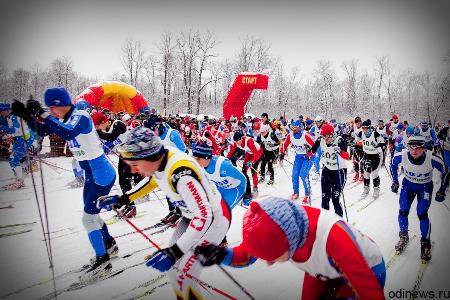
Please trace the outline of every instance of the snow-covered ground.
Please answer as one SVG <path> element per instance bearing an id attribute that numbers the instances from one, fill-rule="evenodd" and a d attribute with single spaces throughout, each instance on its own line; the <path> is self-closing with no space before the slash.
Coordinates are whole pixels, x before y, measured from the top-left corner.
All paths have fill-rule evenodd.
<path id="1" fill-rule="evenodd" d="M 34 193 L 29 175 L 26 180 L 26 188 L 16 191 L 0 191 L 0 266 L 2 278 L 0 284 L 0 297 L 11 299 L 32 299 L 45 298 L 53 292 L 53 282 Z M 93 254 L 86 234 L 81 223 L 82 207 L 82 188 L 70 189 L 66 185 L 73 177 L 71 171 L 71 158 L 51 158 L 44 161 L 57 165 L 59 169 L 43 164 L 43 173 L 56 281 L 56 290 L 62 290 L 78 280 L 78 274 L 72 273 L 61 275 L 86 263 Z M 114 270 L 136 265 L 113 277 L 74 291 L 66 291 L 58 295 L 59 299 L 128 299 L 132 298 L 175 299 L 167 277 L 142 265 L 144 256 L 155 250 L 139 233 L 117 238 L 121 256 L 134 253 L 129 257 L 112 260 Z M 398 195 L 390 192 L 390 179 L 385 169 L 380 171 L 382 192 L 380 198 L 362 210 L 371 197 L 357 203 L 362 190 L 362 183 L 354 187 L 348 181 L 345 193 L 349 222 L 377 242 L 387 262 L 393 254 L 398 237 L 397 215 L 398 211 Z M 288 262 L 268 267 L 265 262 L 259 261 L 247 268 L 240 269 L 226 268 L 258 299 L 299 299 L 303 277 L 303 273 Z M 421 290 L 449 290 L 450 250 L 450 211 L 443 204 L 433 201 L 429 213 L 432 225 L 433 257 L 421 283 Z M 420 246 L 420 234 L 414 203 L 410 215 L 410 237 L 417 235 L 411 242 L 407 250 L 388 271 L 385 293 L 387 298 L 394 291 L 411 290 L 419 268 Z M 167 214 L 166 203 L 156 198 L 165 199 L 161 191 L 150 195 L 151 200 L 137 205 L 139 216 L 131 220 L 140 228 L 154 224 Z M 275 186 L 260 185 L 260 194 L 290 197 L 291 192 L 291 165 L 285 161 L 284 168 L 276 167 Z M 209 267 L 202 272 L 200 279 L 230 294 L 238 299 L 248 299 L 217 267 Z M 238 244 L 241 238 L 241 223 L 245 208 L 238 206 L 234 209 L 232 225 L 227 236 L 230 244 Z M 115 236 L 133 231 L 129 224 L 119 221 L 109 226 L 111 234 Z M 13 179 L 7 162 L 0 162 L 0 184 L 5 184 Z M 163 248 L 169 240 L 172 229 L 150 237 Z M 312 206 L 320 207 L 320 180 L 312 183 L 313 195 Z M 41 179 L 39 172 L 35 176 L 41 208 L 43 210 Z M 111 220 L 112 212 L 101 213 L 102 219 Z M 212 291 L 209 298 L 224 298 Z M 32 223 L 19 226 L 7 226 L 20 223 Z M 112 189 L 118 192 L 118 184 Z M 446 205 L 449 198 L 447 194 Z"/>

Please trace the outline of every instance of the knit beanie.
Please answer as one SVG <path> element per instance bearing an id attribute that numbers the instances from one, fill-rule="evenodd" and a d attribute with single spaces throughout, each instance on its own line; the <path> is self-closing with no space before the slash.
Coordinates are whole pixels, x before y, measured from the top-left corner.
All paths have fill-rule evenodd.
<path id="1" fill-rule="evenodd" d="M 108 118 L 101 112 L 97 112 L 99 111 L 95 112 L 91 115 L 91 119 L 92 118 L 94 125 L 96 125 L 97 126 L 102 124 L 103 123 L 108 121 Z"/>
<path id="2" fill-rule="evenodd" d="M 212 155 L 212 147 L 205 142 L 199 142 L 193 146 L 192 151 L 193 156 L 196 157 L 207 159 L 211 159 Z"/>
<path id="3" fill-rule="evenodd" d="M 286 199 L 274 197 L 270 197 L 257 202 L 252 202 L 249 209 L 244 216 L 243 221 L 243 245 L 249 252 L 253 256 L 269 261 L 273 261 L 281 256 L 287 251 L 289 252 L 289 258 L 291 258 L 296 250 L 304 245 L 308 232 L 309 221 L 307 215 L 302 206 Z"/>
<path id="4" fill-rule="evenodd" d="M 50 88 L 46 90 L 44 95 L 44 99 L 46 106 L 50 107 L 53 106 L 70 106 L 72 105 L 71 101 L 70 96 L 67 91 L 64 87 L 57 87 L 53 88 Z"/>

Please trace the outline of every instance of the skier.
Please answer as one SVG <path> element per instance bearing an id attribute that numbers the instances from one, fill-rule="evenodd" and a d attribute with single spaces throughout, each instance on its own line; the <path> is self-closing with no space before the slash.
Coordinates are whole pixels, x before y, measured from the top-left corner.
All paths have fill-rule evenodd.
<path id="1" fill-rule="evenodd" d="M 192 149 L 192 155 L 198 163 L 201 166 L 205 169 L 208 178 L 215 183 L 218 190 L 230 208 L 233 209 L 243 198 L 246 188 L 247 181 L 243 173 L 236 168 L 227 157 L 212 155 L 213 149 L 207 142 L 198 142 Z M 243 205 L 248 206 L 249 202 L 243 203 Z"/>
<path id="2" fill-rule="evenodd" d="M 384 140 L 384 146 L 381 147 L 382 152 L 383 156 L 382 162 L 382 166 L 385 166 L 385 160 L 387 152 L 387 142 L 388 138 L 387 134 L 387 130 L 383 120 L 381 119 L 379 120 L 378 121 L 378 125 L 375 130 Z"/>
<path id="3" fill-rule="evenodd" d="M 448 121 L 448 125 L 440 130 L 437 137 L 440 141 L 442 145 L 442 154 L 444 162 L 449 170 L 450 166 L 450 118 Z M 450 176 L 447 176 L 447 181 L 444 185 L 448 188 L 449 184 Z"/>
<path id="4" fill-rule="evenodd" d="M 4 135 L 1 137 L 10 145 L 11 153 L 9 159 L 10 166 L 15 176 L 15 181 L 2 187 L 7 190 L 15 190 L 24 187 L 24 177 L 21 162 L 27 156 L 27 144 L 34 141 L 29 141 L 31 137 L 27 126 L 22 121 L 22 120 L 15 115 L 11 113 L 11 105 L 8 103 L 0 103 L 0 115 L 6 119 L 6 124 L 0 126 L 0 130 Z"/>
<path id="5" fill-rule="evenodd" d="M 268 265 L 289 261 L 305 273 L 303 284 L 301 299 L 384 299 L 383 289 L 386 276 L 386 269 L 382 255 L 377 245 L 368 237 L 349 225 L 336 215 L 326 210 L 303 205 L 280 198 L 270 197 L 257 202 L 251 203 L 249 210 L 244 214 L 242 229 L 242 240 L 241 244 L 233 248 L 211 244 L 196 247 L 197 256 L 205 266 L 220 264 L 237 267 L 243 267 L 251 264 L 259 258 L 266 261 Z"/>
<path id="6" fill-rule="evenodd" d="M 156 252 L 146 259 L 146 265 L 162 272 L 169 271 L 170 281 L 176 293 L 178 299 L 192 299 L 192 295 L 197 295 L 197 299 L 204 299 L 203 289 L 199 289 L 197 283 L 184 274 L 189 273 L 195 278 L 199 276 L 202 267 L 194 254 L 195 247 L 208 242 L 218 244 L 223 241 L 230 225 L 231 213 L 228 206 L 219 193 L 213 183 L 209 181 L 202 167 L 189 155 L 174 148 L 165 148 L 160 139 L 153 131 L 145 127 L 139 127 L 130 131 L 125 142 L 117 147 L 118 151 L 127 164 L 131 167 L 131 171 L 145 177 L 139 184 L 122 196 L 116 195 L 102 197 L 98 199 L 98 206 L 109 211 L 115 205 L 123 205 L 142 197 L 158 187 L 169 196 L 170 201 L 181 209 L 182 217 L 177 226 L 167 247 Z"/>
<path id="7" fill-rule="evenodd" d="M 164 146 L 168 147 L 172 147 L 186 153 L 188 152 L 186 145 L 183 141 L 180 134 L 177 130 L 173 129 L 158 116 L 155 114 L 151 114 L 148 119 L 144 121 L 143 125 L 151 130 L 159 136 Z M 166 200 L 169 208 L 169 213 L 159 222 L 163 224 L 175 225 L 177 221 L 181 218 L 181 212 L 179 208 L 170 201 L 169 196 L 166 196 Z"/>
<path id="8" fill-rule="evenodd" d="M 363 144 L 364 174 L 364 185 L 363 192 L 361 196 L 363 199 L 367 196 L 370 190 L 370 176 L 372 176 L 373 183 L 374 187 L 373 198 L 378 198 L 380 193 L 380 179 L 378 173 L 381 165 L 382 157 L 382 153 L 381 149 L 384 144 L 384 139 L 371 127 L 371 123 L 370 118 L 362 123 L 362 130 L 356 137 L 356 141 L 361 140 Z"/>
<path id="9" fill-rule="evenodd" d="M 236 150 L 245 152 L 242 170 L 247 179 L 247 183 L 246 192 L 244 196 L 245 204 L 252 200 L 251 199 L 257 195 L 258 191 L 258 178 L 257 169 L 260 161 L 263 154 L 263 150 L 259 143 L 256 142 L 253 138 L 248 136 L 244 136 L 240 131 L 234 132 L 233 138 L 234 142 L 231 145 L 227 157 L 229 159 L 234 156 Z M 253 191 L 251 190 L 251 186 L 249 176 L 248 178 L 247 172 L 250 168 L 251 171 L 253 187 Z"/>
<path id="10" fill-rule="evenodd" d="M 261 170 L 259 182 L 265 182 L 265 177 L 266 165 L 270 174 L 270 178 L 267 184 L 271 185 L 274 184 L 274 173 L 273 164 L 278 154 L 280 142 L 275 133 L 268 124 L 264 124 L 260 126 L 260 135 L 258 135 L 256 142 L 261 145 L 262 145 L 263 149 L 263 155 L 261 161 Z"/>
<path id="11" fill-rule="evenodd" d="M 355 175 L 353 179 L 353 182 L 363 181 L 364 177 L 363 176 L 363 170 L 362 166 L 364 162 L 363 159 L 363 146 L 361 141 L 356 138 L 362 130 L 361 126 L 362 122 L 360 117 L 358 115 L 354 120 L 353 129 L 351 133 L 352 142 L 352 146 L 351 153 L 353 157 L 353 164 L 355 172 Z"/>
<path id="12" fill-rule="evenodd" d="M 413 200 L 417 195 L 417 215 L 420 221 L 421 241 L 421 258 L 424 262 L 431 260 L 431 244 L 430 240 L 431 226 L 428 216 L 428 210 L 431 204 L 433 189 L 433 170 L 435 169 L 441 173 L 441 181 L 440 186 L 435 196 L 436 201 L 441 202 L 445 200 L 445 188 L 446 176 L 448 176 L 448 170 L 442 160 L 431 152 L 426 150 L 424 137 L 420 136 L 413 136 L 409 139 L 408 148 L 399 153 L 395 154 L 392 162 L 391 169 L 393 180 L 391 188 L 392 192 L 397 193 L 399 188 L 398 173 L 398 168 L 401 163 L 405 176 L 402 181 L 402 186 L 399 199 L 399 210 L 398 221 L 400 230 L 399 233 L 400 240 L 395 247 L 397 253 L 402 253 L 409 241 L 408 228 L 408 216 Z"/>
<path id="13" fill-rule="evenodd" d="M 317 116 L 314 120 L 314 124 L 309 131 L 310 134 L 313 138 L 315 141 L 320 135 L 320 131 L 321 127 L 324 123 L 324 121 L 322 117 L 321 116 Z M 312 159 L 314 164 L 315 172 L 313 173 L 312 180 L 316 180 L 320 178 L 320 166 L 321 152 L 321 148 L 319 148 L 319 151 L 314 156 Z"/>
<path id="14" fill-rule="evenodd" d="M 434 129 L 428 125 L 430 125 L 427 121 L 423 121 L 418 128 L 418 134 L 424 137 L 425 139 L 425 146 L 427 150 L 433 150 L 434 145 L 437 137 L 436 138 L 436 133 Z"/>
<path id="15" fill-rule="evenodd" d="M 105 148 L 110 151 L 125 140 L 127 129 L 125 122 L 120 119 L 116 119 L 109 127 L 109 119 L 101 112 L 96 112 L 91 115 L 98 134 L 101 140 L 105 141 Z M 132 187 L 132 182 L 140 182 L 143 178 L 138 174 L 132 174 L 130 168 L 119 156 L 119 160 L 117 168 L 119 180 L 119 183 L 122 193 L 129 191 Z M 129 218 L 136 216 L 137 210 L 134 203 L 125 206 L 119 211 L 117 211 L 119 217 L 122 216 Z M 126 116 L 129 115 L 125 114 L 122 119 Z"/>
<path id="16" fill-rule="evenodd" d="M 98 214 L 100 210 L 96 206 L 97 197 L 108 194 L 114 184 L 116 175 L 113 167 L 109 162 L 104 153 L 99 139 L 90 116 L 86 111 L 78 110 L 73 106 L 68 92 L 61 87 L 46 89 L 44 96 L 45 103 L 50 109 L 50 113 L 44 110 L 39 102 L 35 100 L 28 100 L 26 108 L 23 103 L 17 101 L 13 103 L 13 114 L 23 118 L 31 128 L 36 128 L 36 132 L 42 136 L 53 133 L 67 141 L 71 151 L 85 172 L 85 180 L 83 193 L 84 209 L 82 222 L 88 234 L 89 240 L 96 255 L 84 274 L 79 277 L 81 281 L 93 280 L 108 273 L 111 269 L 110 256 L 118 253 L 118 248 L 114 239 L 110 235 L 106 225 Z"/>
<path id="17" fill-rule="evenodd" d="M 334 137 L 334 129 L 332 125 L 326 122 L 321 128 L 321 135 L 314 144 L 311 150 L 312 153 L 316 153 L 320 147 L 322 150 L 322 154 L 321 161 L 323 166 L 321 178 L 322 200 L 322 208 L 329 210 L 329 203 L 331 198 L 334 208 L 336 214 L 342 217 L 343 211 L 339 199 L 345 185 L 347 173 L 347 165 L 345 160 L 349 160 L 350 158 L 345 141 L 341 136 Z"/>
<path id="18" fill-rule="evenodd" d="M 299 120 L 295 120 L 291 125 L 292 131 L 287 136 L 282 148 L 280 158 L 283 159 L 288 147 L 292 142 L 292 147 L 296 154 L 293 166 L 292 175 L 293 193 L 291 197 L 292 200 L 297 200 L 299 197 L 299 177 L 302 179 L 305 195 L 303 199 L 304 204 L 310 203 L 311 191 L 309 177 L 309 172 L 312 165 L 311 154 L 310 150 L 314 144 L 313 139 L 310 134 L 303 129 Z"/>

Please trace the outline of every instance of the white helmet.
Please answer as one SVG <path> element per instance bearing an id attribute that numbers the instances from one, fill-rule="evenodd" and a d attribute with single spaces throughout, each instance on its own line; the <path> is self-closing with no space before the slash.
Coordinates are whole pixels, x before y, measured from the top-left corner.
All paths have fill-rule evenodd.
<path id="1" fill-rule="evenodd" d="M 125 122 L 129 121 L 131 118 L 131 116 L 127 113 L 122 116 L 122 121 Z"/>
<path id="2" fill-rule="evenodd" d="M 323 122 L 323 118 L 319 115 L 313 120 L 316 122 Z"/>

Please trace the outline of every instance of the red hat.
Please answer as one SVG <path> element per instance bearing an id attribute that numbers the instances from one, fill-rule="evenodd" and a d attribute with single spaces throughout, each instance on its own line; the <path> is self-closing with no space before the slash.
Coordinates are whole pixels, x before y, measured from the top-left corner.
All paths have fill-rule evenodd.
<path id="1" fill-rule="evenodd" d="M 291 258 L 293 253 L 305 243 L 308 230 L 308 219 L 305 211 L 301 206 L 290 201 L 282 198 L 271 197 L 257 202 L 252 202 L 243 219 L 242 235 L 243 239 L 242 244 L 248 251 L 252 255 L 270 262 L 278 258 L 288 251 Z"/>
<path id="2" fill-rule="evenodd" d="M 334 133 L 334 128 L 331 124 L 327 123 L 323 124 L 325 125 L 322 125 L 320 133 L 322 136 L 329 135 L 335 134 Z"/>
<path id="3" fill-rule="evenodd" d="M 398 117 L 395 113 L 392 117 L 392 119 L 394 119 L 398 120 Z"/>
<path id="4" fill-rule="evenodd" d="M 108 121 L 108 118 L 102 112 L 96 111 L 91 116 L 92 119 L 95 126 L 102 125 L 100 124 L 104 123 Z"/>

